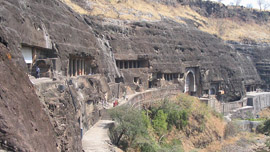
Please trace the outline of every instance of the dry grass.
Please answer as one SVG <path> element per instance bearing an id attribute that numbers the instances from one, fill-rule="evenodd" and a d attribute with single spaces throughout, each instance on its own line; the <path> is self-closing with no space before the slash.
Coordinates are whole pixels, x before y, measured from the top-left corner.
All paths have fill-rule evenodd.
<path id="1" fill-rule="evenodd" d="M 170 132 L 168 136 L 168 140 L 170 141 L 174 139 L 180 139 L 182 142 L 184 151 L 190 151 L 195 149 L 194 143 L 196 143 L 199 141 L 205 140 L 206 141 L 210 139 L 217 139 L 224 136 L 224 131 L 226 123 L 219 117 L 213 114 L 213 110 L 203 103 L 202 103 L 195 97 L 189 96 L 186 94 L 179 94 L 174 101 L 175 102 L 185 108 L 190 114 L 189 121 L 189 125 L 182 131 L 178 131 L 177 129 L 173 128 L 172 132 Z M 186 136 L 186 133 L 192 133 L 188 136 Z"/>
<path id="2" fill-rule="evenodd" d="M 95 16 L 103 16 L 109 18 L 138 21 L 140 20 L 155 21 L 159 21 L 163 17 L 169 18 L 174 20 L 178 22 L 184 23 L 182 19 L 178 18 L 180 17 L 189 19 L 193 19 L 193 20 L 197 18 L 198 23 L 202 24 L 202 23 L 206 18 L 202 17 L 197 13 L 186 6 L 177 5 L 176 7 L 169 6 L 153 2 L 149 3 L 143 0 L 127 0 L 123 1 L 119 0 L 87 0 L 91 5 L 87 11 L 74 3 L 70 0 L 61 0 L 77 12 L 81 14 L 87 14 Z"/>
<path id="3" fill-rule="evenodd" d="M 260 118 L 264 118 L 269 119 L 270 117 L 270 108 L 267 108 L 265 109 L 260 112 L 259 113 Z"/>
<path id="4" fill-rule="evenodd" d="M 189 7 L 180 5 L 173 6 L 169 6 L 154 2 L 147 2 L 143 0 L 86 0 L 90 5 L 85 8 L 85 9 L 77 5 L 71 0 L 61 0 L 65 3 L 78 13 L 96 16 L 101 16 L 107 18 L 119 19 L 123 20 L 140 21 L 144 20 L 147 21 L 158 21 L 162 18 L 168 18 L 180 23 L 185 24 L 185 21 L 182 19 L 189 19 L 195 21 L 199 28 L 201 30 L 211 34 L 215 34 L 225 40 L 229 40 L 240 41 L 246 39 L 254 40 L 258 42 L 270 42 L 270 23 L 265 24 L 261 25 L 254 22 L 245 22 L 229 19 L 219 19 L 207 18 L 200 15 Z"/>
<path id="5" fill-rule="evenodd" d="M 184 151 L 191 151 L 193 150 L 203 152 L 213 152 L 220 151 L 225 146 L 236 144 L 244 139 L 247 141 L 247 144 L 254 144 L 259 139 L 264 138 L 263 135 L 254 133 L 243 132 L 239 132 L 236 136 L 231 137 L 231 136 L 225 139 L 223 138 L 224 136 L 226 124 L 220 117 L 216 116 L 211 109 L 204 104 L 200 102 L 197 98 L 189 96 L 185 94 L 181 94 L 176 97 L 175 102 L 184 104 L 184 106 L 190 107 L 190 111 L 192 114 L 189 120 L 189 124 L 184 131 L 178 131 L 177 129 L 173 128 L 171 132 L 169 133 L 168 137 L 168 141 L 175 139 L 180 139 L 182 142 Z M 208 139 L 212 139 L 215 140 L 205 148 L 201 149 L 196 149 L 194 145 L 197 141 L 204 140 Z M 194 116 L 198 116 L 199 115 L 204 115 L 204 128 L 202 132 L 197 132 L 195 128 L 201 125 L 198 121 Z M 263 114 L 270 117 L 270 109 L 268 109 L 263 112 Z M 187 137 L 185 133 L 191 131 L 194 133 Z M 221 137 L 223 140 L 218 140 L 216 139 Z"/>
<path id="6" fill-rule="evenodd" d="M 76 12 L 80 14 L 87 15 L 88 14 L 89 16 L 89 12 L 78 5 L 72 2 L 72 0 L 60 0 L 66 4 Z"/>
<path id="7" fill-rule="evenodd" d="M 212 116 L 210 116 L 206 122 L 204 132 L 201 133 L 196 135 L 196 136 L 185 137 L 183 133 L 182 138 L 182 142 L 184 151 L 191 151 L 195 149 L 196 149 L 193 143 L 200 140 L 205 140 L 208 138 L 216 139 L 216 135 L 223 136 L 224 132 L 225 124 L 222 120 L 216 117 Z M 197 149 L 198 151 L 202 151 L 207 152 L 207 151 L 215 149 L 214 151 L 220 151 L 221 147 L 222 149 L 221 142 L 219 141 L 214 141 L 204 149 Z M 192 122 L 195 122 L 191 120 L 189 120 Z M 177 135 L 177 133 L 174 134 Z"/>
<path id="8" fill-rule="evenodd" d="M 211 144 L 204 149 L 200 151 L 202 152 L 210 152 L 221 151 L 222 147 L 222 146 L 227 145 L 235 144 L 239 139 L 240 141 L 241 136 L 235 136 L 237 137 L 233 137 L 226 140 L 221 141 L 223 142 L 217 141 L 216 141 Z"/>
<path id="9" fill-rule="evenodd" d="M 225 146 L 236 144 L 239 140 L 244 139 L 245 139 L 251 143 L 246 143 L 249 144 L 254 143 L 258 140 L 266 137 L 262 136 L 264 135 L 252 133 L 247 132 L 243 132 L 238 135 L 234 137 L 231 137 L 227 139 L 222 141 L 223 142 L 217 141 L 216 141 L 211 144 L 204 149 L 200 150 L 200 152 L 212 152 L 221 151 L 222 147 Z"/>
<path id="10" fill-rule="evenodd" d="M 254 40 L 260 42 L 270 42 L 270 23 L 268 23 L 261 25 L 251 21 L 250 22 L 246 22 L 234 20 L 228 18 L 222 19 L 215 19 L 209 18 L 207 23 L 209 24 L 207 25 L 198 29 L 202 29 L 201 30 L 209 33 L 218 35 L 220 37 L 225 40 L 232 40 L 237 41 L 241 40 L 246 39 Z"/>

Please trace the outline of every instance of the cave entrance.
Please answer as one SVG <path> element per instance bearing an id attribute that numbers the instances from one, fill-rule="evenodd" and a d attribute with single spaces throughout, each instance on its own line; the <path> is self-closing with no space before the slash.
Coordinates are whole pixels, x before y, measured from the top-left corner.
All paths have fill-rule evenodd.
<path id="1" fill-rule="evenodd" d="M 149 66 L 149 61 L 147 60 L 116 60 L 116 66 L 120 69 L 124 69 L 139 68 L 148 68 Z"/>
<path id="2" fill-rule="evenodd" d="M 72 57 L 74 58 L 70 58 L 69 65 L 69 70 L 70 76 L 76 76 L 85 75 L 86 73 L 86 62 L 84 58 L 76 58 Z"/>
<path id="3" fill-rule="evenodd" d="M 191 94 L 195 92 L 196 92 L 195 87 L 195 76 L 193 72 L 189 71 L 186 77 L 185 86 L 185 93 Z"/>
<path id="4" fill-rule="evenodd" d="M 46 77 L 53 78 L 53 72 L 56 71 L 56 66 L 57 68 L 56 61 L 58 58 L 56 51 L 51 49 L 39 47 L 40 46 L 35 46 L 23 43 L 22 45 L 21 43 L 21 51 L 28 68 L 28 73 L 33 76 L 36 76 L 37 78 L 37 72 L 36 74 L 37 67 L 40 68 L 40 74 L 39 72 L 40 77 Z"/>
<path id="5" fill-rule="evenodd" d="M 210 96 L 211 95 L 215 95 L 216 93 L 216 92 L 215 88 L 211 88 L 209 91 Z"/>
<path id="6" fill-rule="evenodd" d="M 76 76 L 74 77 L 78 76 L 89 75 L 95 74 L 96 70 L 96 68 L 92 66 L 93 58 L 89 57 L 91 56 L 81 55 L 76 55 L 70 54 L 69 59 L 69 74 L 71 77 Z"/>

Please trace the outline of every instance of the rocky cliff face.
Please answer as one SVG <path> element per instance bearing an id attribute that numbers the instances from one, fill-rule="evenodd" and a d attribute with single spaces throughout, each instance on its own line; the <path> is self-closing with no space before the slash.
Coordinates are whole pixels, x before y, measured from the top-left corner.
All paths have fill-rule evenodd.
<path id="1" fill-rule="evenodd" d="M 266 21 L 266 22 L 269 21 L 270 13 L 266 11 L 258 11 L 260 10 L 246 8 L 242 6 L 236 7 L 238 6 L 227 6 L 221 3 L 214 3 L 210 1 L 195 0 L 194 2 L 189 3 L 197 12 L 204 16 L 210 17 L 221 18 L 236 18 L 244 21 L 255 20 L 262 23 Z"/>
<path id="2" fill-rule="evenodd" d="M 254 68 L 255 67 L 259 75 L 262 80 L 262 88 L 266 90 L 269 90 L 269 67 L 269 52 L 270 46 L 267 44 L 246 44 L 240 43 L 234 42 L 236 43 L 229 43 L 229 45 L 230 45 L 241 54 L 251 61 L 250 63 L 253 63 L 254 66 L 250 66 L 250 68 Z M 249 77 L 255 77 L 251 74 L 253 73 L 248 73 Z M 255 83 L 250 82 L 248 83 L 245 84 L 247 85 L 251 85 Z"/>
<path id="3" fill-rule="evenodd" d="M 239 53 L 234 49 L 228 46 L 221 40 L 213 36 L 200 31 L 195 28 L 189 27 L 170 21 L 164 21 L 153 23 L 142 22 L 126 23 L 120 21 L 115 24 L 103 20 L 101 21 L 92 21 L 92 25 L 95 25 L 95 30 L 107 39 L 116 58 L 120 60 L 127 60 L 131 58 L 137 58 L 141 56 L 146 55 L 145 59 L 149 60 L 151 68 L 145 71 L 135 71 L 142 74 L 145 73 L 185 73 L 185 69 L 189 67 L 199 67 L 200 73 L 200 86 L 201 91 L 210 89 L 211 83 L 222 82 L 221 86 L 227 93 L 227 100 L 237 100 L 244 93 L 244 89 L 242 83 L 252 84 L 260 83 L 260 77 L 259 77 L 252 60 L 244 55 Z M 90 22 L 90 18 L 84 18 Z M 102 26 L 99 22 L 103 22 Z"/>
<path id="4" fill-rule="evenodd" d="M 89 16 L 87 13 L 80 14 L 67 5 L 67 1 L 51 0 L 7 0 L 0 2 L 0 36 L 2 60 L 1 85 L 0 104 L 2 104 L 0 114 L 0 140 L 3 148 L 13 150 L 17 148 L 23 151 L 56 151 L 56 147 L 61 151 L 81 151 L 80 134 L 80 128 L 87 130 L 99 117 L 98 102 L 105 99 L 111 100 L 115 97 L 121 97 L 123 92 L 142 91 L 153 87 L 158 88 L 177 88 L 183 91 L 190 89 L 194 95 L 201 96 L 214 88 L 216 92 L 220 90 L 225 90 L 224 101 L 234 101 L 240 99 L 245 92 L 245 85 L 260 84 L 261 80 L 256 69 L 258 61 L 262 59 L 259 55 L 253 54 L 247 55 L 234 46 L 229 46 L 221 39 L 216 36 L 200 31 L 196 21 L 182 17 L 184 24 L 164 18 L 156 22 L 144 21 L 127 21 Z M 39 98 L 34 94 L 34 89 L 26 75 L 27 67 L 21 51 L 24 44 L 35 47 L 53 51 L 57 54 L 57 66 L 54 77 L 58 80 L 50 84 L 42 84 L 35 86 Z M 74 76 L 72 70 L 82 63 L 70 61 L 73 58 L 89 60 L 87 75 L 94 74 L 93 76 Z M 81 5 L 87 5 L 86 1 L 75 1 Z M 28 141 L 37 141 L 30 145 Z M 267 49 L 261 51 L 265 53 Z M 13 85 L 8 85 L 9 81 Z M 43 103 L 43 108 L 47 115 L 42 110 Z"/>
<path id="5" fill-rule="evenodd" d="M 91 99 L 95 101 L 92 96 L 78 102 L 77 105 L 73 105 L 69 89 L 61 93 L 58 90 L 58 85 L 47 85 L 36 92 L 39 94 L 40 100 L 36 95 L 33 85 L 31 85 L 26 73 L 28 72 L 21 52 L 22 44 L 26 44 L 54 50 L 58 55 L 60 59 L 60 68 L 58 72 L 59 76 L 67 74 L 67 63 L 70 54 L 78 54 L 82 53 L 93 58 L 97 55 L 98 42 L 89 26 L 85 24 L 82 18 L 59 1 L 27 1 L 14 1 L 0 1 L 1 13 L 0 36 L 1 41 L 9 50 L 7 51 L 5 47 L 1 46 L 1 54 L 4 60 L 1 71 L 1 89 L 4 89 L 1 93 L 1 128 L 1 148 L 16 151 L 81 151 L 81 141 L 80 121 L 77 120 L 82 116 L 80 108 L 84 104 Z M 84 115 L 85 126 L 88 127 L 100 117 L 92 116 L 93 109 Z M 75 98 L 77 98 L 77 88 L 71 86 L 74 90 Z M 11 57 L 10 61 L 6 59 L 6 53 L 9 53 Z M 89 101 L 89 106 L 95 107 L 91 101 Z M 63 80 L 64 87 L 68 88 L 65 84 L 65 80 Z M 89 94 L 95 90 L 94 88 L 91 92 L 86 92 Z M 94 94 L 100 97 L 100 94 Z"/>
<path id="6" fill-rule="evenodd" d="M 9 49 L 0 42 L 0 76 L 1 74 L 0 83 L 0 149 L 11 151 L 48 151 L 55 152 L 57 151 L 56 146 L 55 134 L 53 131 L 53 127 L 47 115 L 43 109 L 43 105 L 39 101 L 34 88 L 31 84 L 27 75 L 24 71 L 14 64 L 14 56 L 10 55 L 11 50 Z"/>
<path id="7" fill-rule="evenodd" d="M 98 103 L 104 100 L 104 94 L 109 91 L 108 86 L 104 81 L 104 77 L 98 75 L 90 76 L 75 78 L 68 81 L 53 81 L 46 83 L 40 82 L 35 84 L 36 92 L 39 97 L 40 102 L 44 105 L 44 109 L 49 117 L 51 125 L 52 124 L 56 139 L 56 144 L 58 151 L 82 151 L 82 147 L 81 142 L 82 136 L 92 125 L 96 123 L 101 116 L 102 110 L 103 109 Z"/>

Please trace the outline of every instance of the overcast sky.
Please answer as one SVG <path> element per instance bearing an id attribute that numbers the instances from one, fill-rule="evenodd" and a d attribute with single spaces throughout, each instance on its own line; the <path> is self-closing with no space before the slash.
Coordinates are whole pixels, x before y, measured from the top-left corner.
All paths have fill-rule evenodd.
<path id="1" fill-rule="evenodd" d="M 253 8 L 258 8 L 259 10 L 259 5 L 257 4 L 257 0 L 241 0 L 240 6 L 241 5 L 246 7 L 248 4 L 252 4 Z M 235 1 L 237 0 L 223 0 L 222 2 L 226 5 L 230 5 L 232 2 L 235 6 Z M 263 0 L 266 2 L 269 4 L 270 4 L 270 0 Z M 218 1 L 216 0 L 211 0 L 214 1 Z M 269 6 L 268 11 L 270 8 Z"/>

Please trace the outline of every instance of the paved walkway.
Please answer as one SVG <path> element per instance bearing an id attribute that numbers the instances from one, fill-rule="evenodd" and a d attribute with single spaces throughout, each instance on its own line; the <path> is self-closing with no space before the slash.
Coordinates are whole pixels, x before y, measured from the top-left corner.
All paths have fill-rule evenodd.
<path id="1" fill-rule="evenodd" d="M 110 139 L 108 135 L 109 126 L 114 122 L 110 120 L 99 120 L 93 127 L 89 129 L 83 137 L 82 142 L 83 150 L 86 152 L 115 152 L 116 150 L 114 145 L 112 145 Z"/>
<path id="2" fill-rule="evenodd" d="M 110 139 L 109 136 L 109 126 L 115 121 L 107 120 L 99 120 L 96 124 L 89 129 L 83 136 L 82 143 L 83 150 L 86 152 L 122 152 L 122 150 L 121 150 L 112 144 Z M 118 106 L 122 105 L 128 102 L 128 100 L 125 100 L 122 98 L 117 101 L 119 101 L 119 105 Z M 113 108 L 112 104 L 106 106 L 106 109 L 110 109 Z M 129 99 L 137 94 L 127 95 L 127 99 Z"/>
<path id="3" fill-rule="evenodd" d="M 42 78 L 38 78 L 38 79 L 30 77 L 30 81 L 33 82 L 31 83 L 36 85 L 38 84 L 52 82 L 54 81 L 50 78 L 45 78 L 47 77 Z"/>
<path id="4" fill-rule="evenodd" d="M 96 124 L 89 129 L 83 136 L 82 142 L 83 150 L 86 152 L 122 152 L 122 150 L 113 145 L 110 140 L 109 135 L 109 126 L 115 121 L 107 120 L 99 120 Z M 146 91 L 129 95 L 126 96 L 126 100 L 122 98 L 118 99 L 119 103 L 118 107 L 119 106 L 126 104 L 131 99 L 135 96 L 142 93 L 152 91 L 154 90 L 146 90 Z M 112 103 L 103 108 L 109 109 L 113 108 Z"/>

